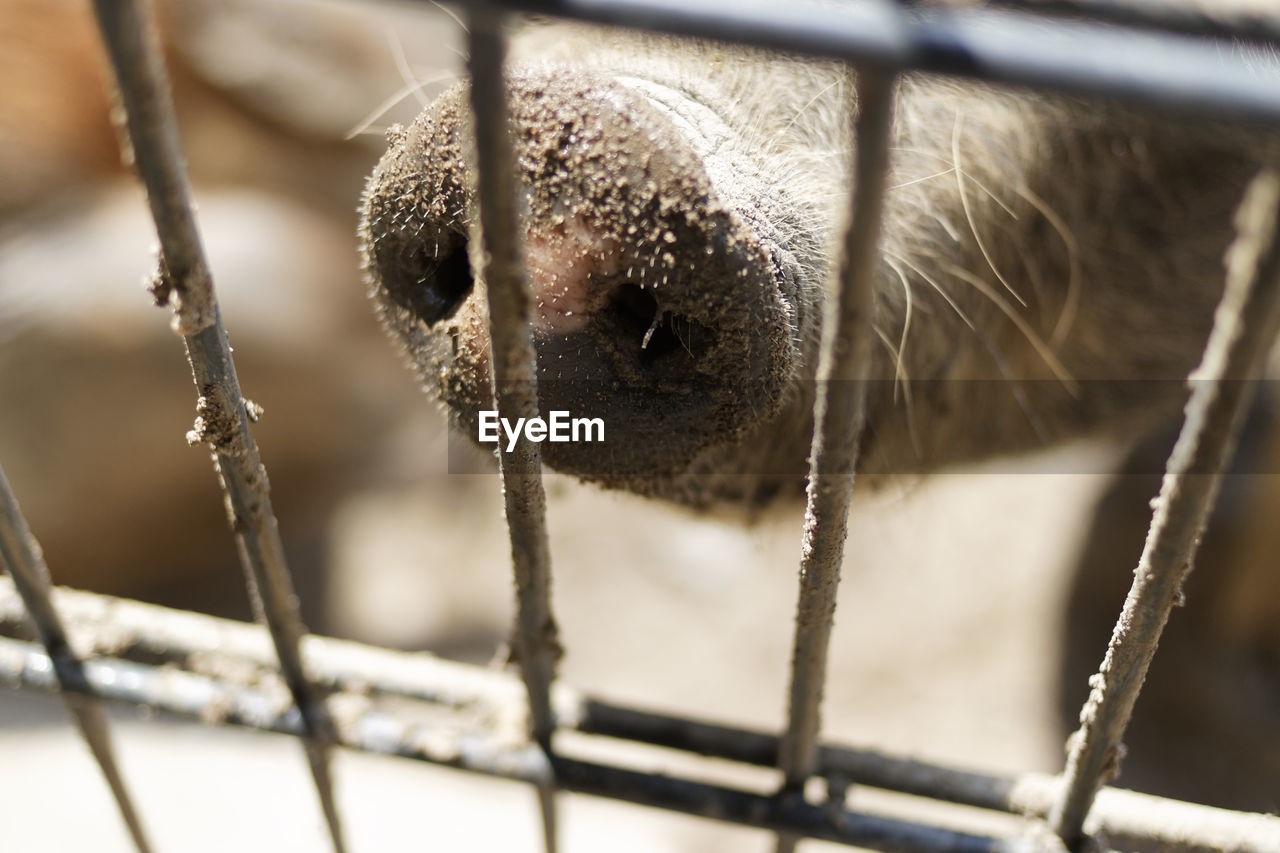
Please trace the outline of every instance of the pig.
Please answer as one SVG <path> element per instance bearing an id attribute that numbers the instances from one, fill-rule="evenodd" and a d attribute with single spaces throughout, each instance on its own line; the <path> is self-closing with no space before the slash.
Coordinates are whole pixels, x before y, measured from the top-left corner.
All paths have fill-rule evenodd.
<path id="1" fill-rule="evenodd" d="M 850 187 L 855 72 L 848 65 L 718 44 L 570 25 L 530 26 L 515 36 L 508 70 L 510 111 L 522 198 L 540 407 L 604 420 L 606 442 L 543 444 L 549 466 L 596 483 L 698 507 L 739 506 L 755 512 L 774 500 L 802 495 L 810 443 L 820 320 Z M 874 283 L 873 361 L 859 471 L 871 477 L 927 471 L 1103 431 L 1130 438 L 1177 412 L 1204 344 L 1222 286 L 1234 208 L 1274 143 L 1263 131 L 1153 116 L 1113 104 L 909 75 L 898 84 L 888 196 Z M 396 127 L 364 194 L 360 232 L 369 287 L 382 321 L 460 429 L 476 439 L 479 411 L 491 408 L 484 288 L 475 281 L 479 255 L 470 118 L 465 85 L 445 93 L 408 127 Z"/>
<path id="2" fill-rule="evenodd" d="M 542 443 L 548 465 L 595 483 L 701 508 L 746 509 L 748 519 L 802 498 L 811 435 L 820 321 L 850 189 L 855 76 L 845 65 L 709 43 L 557 25 L 527 27 L 514 38 L 508 74 L 541 409 L 604 419 L 605 443 Z M 1123 468 L 1081 548 L 1063 616 L 1062 735 L 1072 731 L 1137 560 L 1174 424 L 1221 296 L 1234 210 L 1259 166 L 1275 162 L 1274 136 L 1262 130 L 1140 113 L 1115 104 L 911 75 L 898 84 L 889 185 L 874 286 L 873 357 L 859 484 L 1103 434 L 1156 449 Z M 1145 692 L 1121 783 L 1226 807 L 1274 810 L 1277 633 L 1274 561 L 1265 559 L 1273 525 L 1229 511 L 1249 478 L 1229 478 L 1206 547 L 1213 571 L 1199 573 Z M 480 411 L 491 409 L 486 306 L 479 268 L 470 112 L 464 86 L 442 94 L 409 128 L 396 128 L 364 195 L 361 234 L 368 284 L 382 321 L 458 429 L 477 439 Z M 1260 59 L 1255 72 L 1280 78 L 1274 62 Z M 1255 514 L 1273 519 L 1275 505 L 1263 496 Z"/>

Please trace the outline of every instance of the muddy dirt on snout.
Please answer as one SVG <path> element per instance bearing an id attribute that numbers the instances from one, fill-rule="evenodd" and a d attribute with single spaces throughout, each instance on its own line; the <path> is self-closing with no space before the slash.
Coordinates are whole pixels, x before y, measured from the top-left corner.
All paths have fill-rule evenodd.
<path id="1" fill-rule="evenodd" d="M 778 495 L 800 496 L 808 452 L 819 315 L 848 191 L 853 104 L 851 71 L 836 64 L 799 61 L 773 53 L 558 25 L 527 28 L 514 42 L 510 94 L 518 167 L 527 202 L 526 230 L 541 408 L 605 419 L 607 442 L 544 445 L 549 465 L 600 484 L 701 506 L 726 502 L 757 508 Z M 1139 116 L 1119 107 L 910 77 L 901 83 L 893 141 L 893 163 L 876 287 L 875 354 L 861 469 L 870 475 L 925 472 L 950 463 L 1040 447 L 1099 428 L 1132 435 L 1176 411 L 1203 344 L 1221 287 L 1234 206 L 1273 144 L 1256 132 Z M 463 430 L 475 438 L 477 411 L 490 408 L 484 297 L 468 261 L 476 245 L 469 122 L 464 89 L 445 94 L 406 130 L 396 130 L 366 193 L 362 233 L 371 288 L 385 323 Z"/>

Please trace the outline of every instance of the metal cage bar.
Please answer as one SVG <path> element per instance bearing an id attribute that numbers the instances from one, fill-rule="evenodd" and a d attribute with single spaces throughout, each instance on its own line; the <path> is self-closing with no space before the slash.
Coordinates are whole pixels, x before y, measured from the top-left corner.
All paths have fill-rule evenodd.
<path id="1" fill-rule="evenodd" d="M 995 838 L 882 816 L 814 806 L 749 791 L 553 755 L 549 757 L 538 745 L 513 746 L 500 735 L 472 732 L 456 737 L 441 736 L 440 729 L 407 724 L 380 711 L 336 715 L 337 742 L 348 748 L 420 760 L 531 784 L 543 790 L 554 784 L 565 789 L 760 828 L 891 853 L 1041 853 L 1041 848 L 1025 846 L 1020 840 Z M 292 706 L 282 705 L 274 692 L 193 674 L 102 658 L 86 663 L 84 684 L 72 686 L 101 697 L 136 704 L 197 720 L 217 706 L 222 723 L 305 737 L 305 730 Z M 34 644 L 0 638 L 0 679 L 47 691 L 58 691 L 58 683 L 49 675 L 50 661 Z"/>
<path id="2" fill-rule="evenodd" d="M 1262 44 L 1280 43 L 1280 10 L 1251 2 L 1217 2 L 1205 3 L 1200 0 L 990 0 L 992 5 L 1045 16 L 1058 15 L 1083 18 L 1087 20 L 1154 30 L 1167 33 L 1210 37 Z"/>
<path id="3" fill-rule="evenodd" d="M 1183 429 L 1172 452 L 1134 581 L 1119 617 L 1099 672 L 1091 680 L 1092 692 L 1081 712 L 1081 729 L 1071 738 L 1063 794 L 1049 818 L 1056 833 L 1077 850 L 1084 839 L 1084 824 L 1097 789 L 1118 770 L 1122 738 L 1162 632 L 1192 566 L 1197 548 L 1259 380 L 1280 324 L 1280 177 L 1268 170 L 1252 182 L 1238 216 L 1239 235 L 1229 254 L 1227 282 L 1202 362 L 1194 374 Z"/>
<path id="4" fill-rule="evenodd" d="M 151 853 L 151 845 L 118 766 L 108 721 L 99 701 L 91 694 L 78 689 L 86 683 L 85 664 L 72 647 L 65 628 L 52 599 L 52 583 L 38 543 L 30 531 L 4 472 L 0 468 L 0 568 L 6 569 L 12 579 L 12 589 L 17 592 L 47 656 L 47 672 L 105 778 L 135 848 L 141 853 Z"/>
<path id="5" fill-rule="evenodd" d="M 894 78 L 860 72 L 856 85 L 856 151 L 848 222 L 823 325 L 803 541 L 788 706 L 788 724 L 779 748 L 779 766 L 784 773 L 783 794 L 803 799 L 804 784 L 816 767 L 821 702 L 826 680 L 827 662 L 860 440 L 866 416 L 867 381 L 870 369 L 874 284 L 883 205 L 887 181 L 895 83 Z M 778 853 L 790 853 L 795 847 L 795 837 L 782 835 L 777 844 Z"/>
<path id="6" fill-rule="evenodd" d="M 447 661 L 422 653 L 399 652 L 310 635 L 302 641 L 315 683 L 358 711 L 355 715 L 340 713 L 346 747 L 402 755 L 541 785 L 551 770 L 541 750 L 488 740 L 476 720 L 507 719 L 524 712 L 527 693 L 519 679 L 493 669 Z M 234 723 L 272 731 L 299 732 L 296 710 L 280 703 L 281 691 L 269 689 L 277 665 L 268 637 L 252 624 L 60 588 L 53 595 L 76 646 L 92 657 L 101 677 L 89 685 L 113 700 L 162 708 L 192 719 L 208 712 L 210 697 L 231 696 L 235 701 L 214 706 L 236 709 Z M 1059 778 L 1030 772 L 1011 777 L 960 769 L 829 742 L 820 746 L 817 773 L 844 776 L 856 784 L 1036 819 L 1045 817 L 1060 794 Z M 1123 848 L 1126 843 L 1154 845 L 1175 853 L 1269 853 L 1280 848 L 1280 817 L 1233 812 L 1112 788 L 1102 788 L 1091 817 L 1099 833 Z M 759 767 L 776 766 L 780 739 L 772 733 L 622 706 L 557 685 L 552 695 L 559 730 L 634 742 Z M 54 689 L 31 644 L 0 642 L 0 682 L 17 681 L 38 689 Z M 409 701 L 431 709 L 430 719 L 438 721 L 430 736 L 369 705 L 380 696 Z M 10 582 L 0 577 L 0 636 L 27 636 L 23 605 Z M 698 815 L 716 804 L 695 794 L 682 810 Z M 612 788 L 620 794 L 633 793 L 630 778 Z"/>
<path id="7" fill-rule="evenodd" d="M 1042 15 L 1004 10 L 897 3 L 893 0 L 860 0 L 843 4 L 781 4 L 760 0 L 701 0 L 696 5 L 676 0 L 467 0 L 468 3 L 644 30 L 738 43 L 801 55 L 838 59 L 887 72 L 917 71 L 1086 96 L 1099 96 L 1138 106 L 1152 107 L 1199 117 L 1225 118 L 1280 124 L 1280 89 L 1255 75 L 1243 58 L 1223 56 L 1220 45 L 1085 22 L 1043 19 Z"/>
<path id="8" fill-rule="evenodd" d="M 522 242 L 513 148 L 510 136 L 504 72 L 506 49 L 502 15 L 477 5 L 468 9 L 468 65 L 477 154 L 477 183 L 481 239 L 474 241 L 482 256 L 473 266 L 481 271 L 488 299 L 493 400 L 500 417 L 513 421 L 538 417 L 536 361 L 529 324 L 530 302 Z M 517 596 L 517 612 L 514 648 L 528 694 L 529 724 L 533 740 L 550 754 L 554 721 L 549 698 L 560 648 L 550 602 L 551 568 L 545 520 L 546 502 L 541 476 L 541 458 L 538 444 L 522 435 L 513 448 L 498 449 Z M 558 848 L 553 784 L 538 785 L 545 849 L 552 853 Z"/>
<path id="9" fill-rule="evenodd" d="M 143 183 L 161 245 L 160 268 L 153 290 L 158 302 L 174 306 L 174 328 L 183 338 L 199 397 L 196 426 L 187 439 L 211 447 L 253 609 L 271 634 L 285 679 L 301 713 L 305 731 L 304 750 L 335 852 L 345 851 L 329 763 L 331 727 L 323 701 L 308 681 L 299 650 L 299 639 L 304 633 L 270 496 L 267 476 L 250 428 L 253 417 L 241 391 L 199 232 L 192 212 L 189 188 L 168 81 L 153 22 L 140 0 L 95 0 L 95 11 L 124 110 L 129 148 L 125 157 L 133 162 Z"/>

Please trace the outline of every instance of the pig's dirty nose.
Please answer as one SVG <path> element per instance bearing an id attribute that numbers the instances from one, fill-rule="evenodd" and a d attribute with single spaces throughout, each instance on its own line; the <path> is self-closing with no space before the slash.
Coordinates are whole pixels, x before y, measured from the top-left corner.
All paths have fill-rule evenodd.
<path id="1" fill-rule="evenodd" d="M 670 105 L 656 102 L 642 90 L 596 74 L 544 69 L 511 74 L 509 102 L 519 184 L 541 408 L 605 421 L 605 442 L 543 445 L 544 458 L 552 466 L 602 483 L 653 492 L 636 479 L 685 473 L 702 456 L 737 440 L 779 408 L 803 344 L 795 293 L 797 273 L 782 250 L 752 227 L 752 215 L 722 201 L 732 195 L 716 184 L 724 164 L 712 168 L 696 129 L 671 120 Z M 385 324 L 404 345 L 426 381 L 450 406 L 456 423 L 476 438 L 479 410 L 490 408 L 485 297 L 470 260 L 478 256 L 470 120 L 464 88 L 441 96 L 408 130 L 395 131 L 366 192 L 362 230 L 366 267 Z"/>

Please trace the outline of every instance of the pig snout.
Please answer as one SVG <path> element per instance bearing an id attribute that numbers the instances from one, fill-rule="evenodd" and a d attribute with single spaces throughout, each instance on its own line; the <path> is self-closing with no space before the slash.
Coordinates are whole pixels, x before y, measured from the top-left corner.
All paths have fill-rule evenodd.
<path id="1" fill-rule="evenodd" d="M 702 107 L 680 102 L 680 93 L 562 69 L 515 73 L 510 81 L 509 105 L 525 228 L 524 240 L 541 410 L 604 420 L 605 441 L 543 444 L 544 460 L 559 470 L 608 485 L 649 493 L 699 500 L 672 483 L 713 466 L 715 456 L 780 410 L 806 347 L 810 313 L 796 293 L 803 272 L 781 241 L 767 231 L 768 215 L 726 205 L 716 175 L 716 139 L 693 122 Z M 465 87 L 446 93 L 407 129 L 393 129 L 389 147 L 366 189 L 362 230 L 366 265 L 383 321 L 404 346 L 428 387 L 448 404 L 456 425 L 476 439 L 479 413 L 491 408 L 485 290 L 477 278 L 479 256 L 471 129 Z M 753 179 L 740 168 L 732 172 L 738 184 Z"/>

